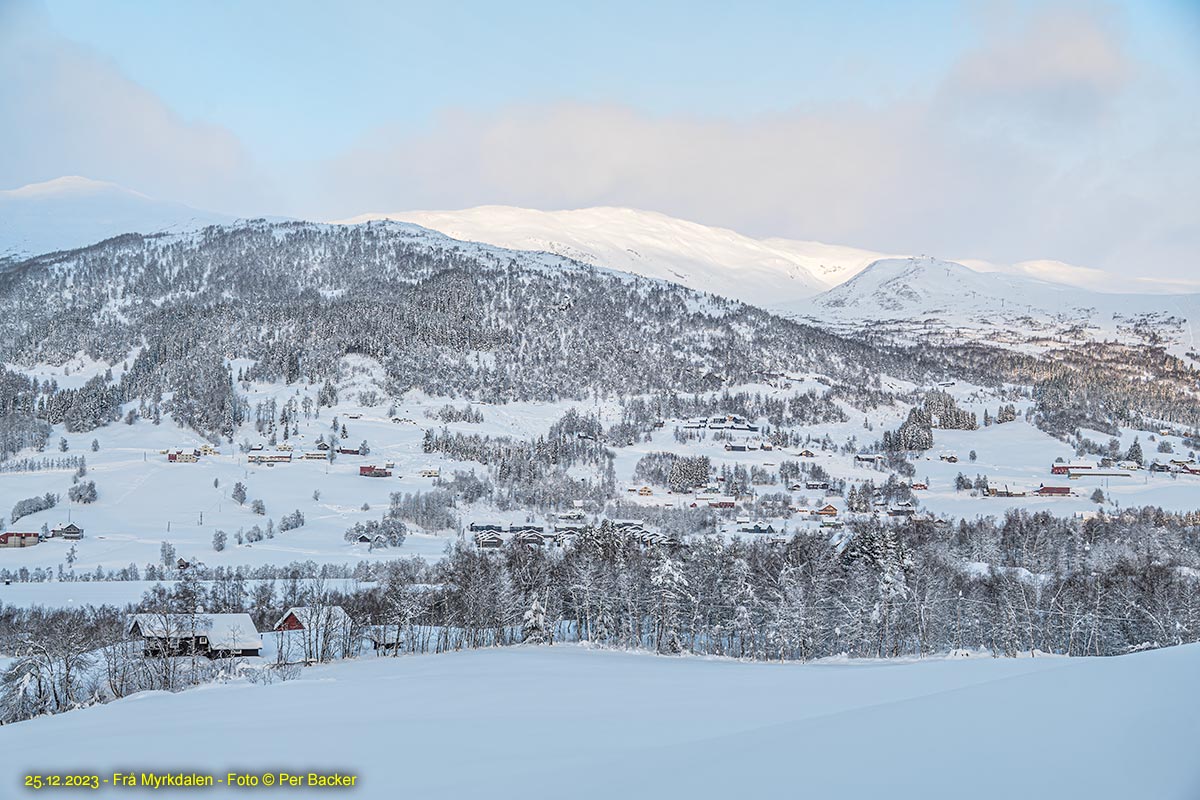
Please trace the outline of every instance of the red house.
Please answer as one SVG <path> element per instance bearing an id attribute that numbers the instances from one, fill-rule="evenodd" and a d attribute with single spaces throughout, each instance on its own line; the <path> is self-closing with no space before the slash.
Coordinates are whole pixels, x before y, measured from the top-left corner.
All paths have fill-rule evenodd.
<path id="1" fill-rule="evenodd" d="M 389 477 L 393 474 L 390 470 L 379 468 L 373 465 L 367 466 L 360 466 L 359 476 L 374 477 Z"/>
<path id="2" fill-rule="evenodd" d="M 1041 496 L 1069 496 L 1071 493 L 1071 487 L 1048 486 L 1042 485 L 1035 492 L 1036 495 Z"/>
<path id="3" fill-rule="evenodd" d="M 0 535 L 0 547 L 23 547 L 34 546 L 38 544 L 40 536 L 38 532 L 5 532 Z"/>
<path id="4" fill-rule="evenodd" d="M 1069 464 L 1057 463 L 1052 466 L 1051 474 L 1060 475 L 1068 475 L 1073 472 L 1093 469 L 1092 465 L 1084 464 Z"/>

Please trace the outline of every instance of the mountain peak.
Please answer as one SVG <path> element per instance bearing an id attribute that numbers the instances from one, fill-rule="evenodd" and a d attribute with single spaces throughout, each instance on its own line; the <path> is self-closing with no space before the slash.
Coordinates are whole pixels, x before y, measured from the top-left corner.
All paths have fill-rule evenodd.
<path id="1" fill-rule="evenodd" d="M 157 233 L 167 231 L 178 231 L 235 221 L 233 216 L 195 209 L 180 203 L 159 200 L 114 183 L 77 176 L 64 176 L 50 180 L 0 192 L 0 258 L 21 258 L 47 252 L 82 247 L 124 233 Z"/>
<path id="2" fill-rule="evenodd" d="M 64 176 L 41 182 L 32 183 L 9 190 L 0 190 L 0 196 L 19 198 L 39 198 L 60 197 L 68 195 L 103 194 L 118 194 L 142 198 L 148 200 L 152 199 L 140 193 L 111 182 L 95 180 L 87 177 L 72 175 L 74 176 Z"/>

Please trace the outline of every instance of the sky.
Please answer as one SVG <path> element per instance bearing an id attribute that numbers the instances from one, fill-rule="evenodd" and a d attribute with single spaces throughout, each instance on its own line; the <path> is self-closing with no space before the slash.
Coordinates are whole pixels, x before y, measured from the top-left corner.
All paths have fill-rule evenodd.
<path id="1" fill-rule="evenodd" d="M 1165 281 L 1200 276 L 1200 0 L 1059 1 L 929 0 L 922 2 L 469 2 L 154 2 L 71 0 L 0 0 L 0 189 L 72 175 L 114 182 L 155 197 L 233 214 L 338 219 L 365 213 L 501 204 L 550 209 L 613 205 L 652 210 L 753 235 L 811 239 L 890 252 L 925 253 L 1007 263 L 1043 258 Z"/>

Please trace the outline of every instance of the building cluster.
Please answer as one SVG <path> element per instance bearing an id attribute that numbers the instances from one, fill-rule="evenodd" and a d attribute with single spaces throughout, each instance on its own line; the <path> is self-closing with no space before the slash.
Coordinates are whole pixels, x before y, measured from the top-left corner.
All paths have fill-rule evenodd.
<path id="1" fill-rule="evenodd" d="M 81 540 L 83 536 L 83 529 L 73 523 L 68 523 L 48 530 L 46 533 L 36 532 L 11 531 L 0 533 L 0 548 L 19 548 L 35 546 L 41 542 L 55 538 L 60 538 L 66 540 Z"/>

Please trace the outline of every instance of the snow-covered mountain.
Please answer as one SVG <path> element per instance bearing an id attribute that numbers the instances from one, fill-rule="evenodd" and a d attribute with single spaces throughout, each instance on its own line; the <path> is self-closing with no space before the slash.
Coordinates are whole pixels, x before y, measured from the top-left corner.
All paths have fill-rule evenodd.
<path id="1" fill-rule="evenodd" d="M 116 235 L 134 232 L 147 234 L 168 231 L 179 231 L 207 225 L 233 222 L 234 216 L 199 210 L 182 204 L 158 200 L 115 184 L 76 176 L 69 176 L 0 192 L 0 258 L 25 256 L 86 246 Z"/>
<path id="2" fill-rule="evenodd" d="M 1104 337 L 1145 339 L 1156 336 L 1184 352 L 1197 349 L 1193 325 L 1200 320 L 1200 294 L 1113 294 L 1094 291 L 1005 272 L 980 272 L 955 262 L 922 257 L 880 259 L 844 283 L 814 298 L 806 316 L 837 327 L 860 327 L 869 323 L 878 330 L 938 335 L 984 335 L 1011 343 Z"/>
<path id="3" fill-rule="evenodd" d="M 461 240 L 482 242 L 516 250 L 547 251 L 599 266 L 682 284 L 686 287 L 737 299 L 771 310 L 796 310 L 803 301 L 840 283 L 883 256 L 875 251 L 780 238 L 756 239 L 727 229 L 711 227 L 653 212 L 610 207 L 560 211 L 547 211 L 501 206 L 484 206 L 458 211 L 421 211 L 365 214 L 341 222 L 350 224 L 383 218 L 411 222 Z"/>

